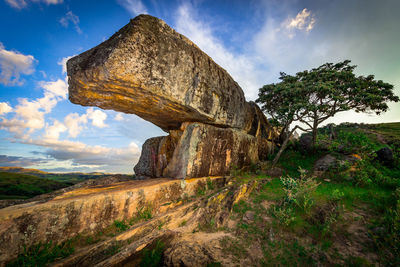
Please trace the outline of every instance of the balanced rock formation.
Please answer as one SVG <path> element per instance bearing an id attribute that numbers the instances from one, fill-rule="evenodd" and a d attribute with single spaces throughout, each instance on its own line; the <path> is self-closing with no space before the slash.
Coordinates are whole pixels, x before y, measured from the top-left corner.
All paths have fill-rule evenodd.
<path id="1" fill-rule="evenodd" d="M 144 144 L 141 158 L 135 169 L 136 175 L 147 177 L 171 177 L 175 178 L 196 177 L 226 174 L 232 166 L 241 167 L 266 157 L 273 145 L 271 141 L 275 134 L 259 107 L 254 102 L 246 102 L 243 91 L 227 72 L 219 66 L 186 37 L 178 33 L 161 20 L 148 15 L 140 15 L 103 43 L 67 61 L 67 69 L 69 80 L 69 97 L 71 102 L 87 106 L 92 106 L 135 114 L 153 123 L 171 135 L 149 140 Z"/>

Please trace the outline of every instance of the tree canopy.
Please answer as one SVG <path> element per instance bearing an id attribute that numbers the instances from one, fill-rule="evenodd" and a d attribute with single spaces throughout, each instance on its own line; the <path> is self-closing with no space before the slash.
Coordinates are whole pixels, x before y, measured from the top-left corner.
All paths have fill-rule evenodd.
<path id="1" fill-rule="evenodd" d="M 290 125 L 294 122 L 301 122 L 305 127 L 295 126 L 305 131 L 313 133 L 313 142 L 315 145 L 317 129 L 320 124 L 329 118 L 340 112 L 351 110 L 358 112 L 373 112 L 379 114 L 388 110 L 387 103 L 391 101 L 398 102 L 400 98 L 394 94 L 392 85 L 381 80 L 375 80 L 374 75 L 362 76 L 356 76 L 354 73 L 355 65 L 350 65 L 351 60 L 347 60 L 335 64 L 331 63 L 326 63 L 316 68 L 296 73 L 294 76 L 281 72 L 280 75 L 280 82 L 266 85 L 259 89 L 259 94 L 256 102 L 260 104 L 263 111 L 282 127 L 283 132 L 287 133 L 289 139 L 294 130 L 289 131 Z"/>

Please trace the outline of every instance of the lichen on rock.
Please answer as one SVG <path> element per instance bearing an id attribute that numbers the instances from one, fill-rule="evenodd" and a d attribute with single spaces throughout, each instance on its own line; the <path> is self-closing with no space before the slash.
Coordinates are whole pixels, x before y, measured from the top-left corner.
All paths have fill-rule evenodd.
<path id="1" fill-rule="evenodd" d="M 142 155 L 135 171 L 139 177 L 165 177 L 182 178 L 224 174 L 234 165 L 223 161 L 234 162 L 239 167 L 266 157 L 271 147 L 271 140 L 276 134 L 259 108 L 255 103 L 246 101 L 242 90 L 229 74 L 187 38 L 174 30 L 160 19 L 147 15 L 139 15 L 106 41 L 95 47 L 71 59 L 67 63 L 69 90 L 69 98 L 73 103 L 135 114 L 153 123 L 171 135 L 167 137 L 152 139 L 144 144 Z M 206 150 L 214 161 L 211 167 L 206 160 L 205 154 L 200 149 Z M 224 144 L 228 144 L 232 148 L 225 148 Z M 199 136 L 199 130 L 204 136 Z"/>

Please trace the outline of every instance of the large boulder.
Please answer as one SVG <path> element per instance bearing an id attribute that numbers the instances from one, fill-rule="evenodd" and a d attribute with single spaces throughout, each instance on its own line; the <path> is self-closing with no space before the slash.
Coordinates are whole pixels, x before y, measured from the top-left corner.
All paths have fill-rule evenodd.
<path id="1" fill-rule="evenodd" d="M 146 141 L 142 148 L 142 154 L 137 165 L 134 168 L 136 175 L 139 179 L 152 177 L 187 178 L 211 176 L 227 175 L 233 167 L 238 167 L 247 166 L 258 162 L 266 152 L 271 151 L 273 144 L 267 141 L 262 142 L 256 137 L 248 134 L 242 130 L 227 128 L 222 128 L 211 125 L 199 123 L 184 123 L 180 130 L 173 130 L 169 136 L 151 138 Z"/>
<path id="2" fill-rule="evenodd" d="M 221 128 L 210 125 L 198 123 L 189 123 L 183 125 L 183 133 L 174 151 L 173 157 L 163 173 L 164 177 L 168 177 L 183 178 L 187 177 L 191 178 L 195 177 L 214 176 L 229 174 L 231 167 L 240 167 L 248 165 L 258 162 L 259 158 L 258 145 L 257 138 L 240 130 L 229 128 Z"/>
<path id="3" fill-rule="evenodd" d="M 69 81 L 69 98 L 72 103 L 88 106 L 95 106 L 105 109 L 111 109 L 127 113 L 133 113 L 153 123 L 166 131 L 173 129 L 179 129 L 182 122 L 193 121 L 227 127 L 239 128 L 254 134 L 259 122 L 264 123 L 264 131 L 268 131 L 269 125 L 263 116 L 259 117 L 259 107 L 253 103 L 246 102 L 243 91 L 227 72 L 217 64 L 186 37 L 178 33 L 167 25 L 163 20 L 147 15 L 140 15 L 131 21 L 108 40 L 93 48 L 67 61 L 67 69 Z"/>
<path id="4" fill-rule="evenodd" d="M 261 159 L 266 159 L 272 147 L 270 140 L 276 140 L 278 135 L 270 125 L 259 107 L 253 102 L 246 102 L 243 91 L 227 72 L 217 64 L 186 37 L 178 33 L 161 20 L 148 15 L 139 15 L 105 42 L 71 59 L 67 63 L 69 90 L 69 98 L 71 102 L 87 106 L 92 106 L 135 114 L 153 123 L 169 133 L 169 136 L 151 139 L 144 144 L 141 157 L 134 171 L 139 178 L 154 177 L 173 177 L 177 178 L 206 176 L 227 174 L 232 166 L 241 167 Z"/>

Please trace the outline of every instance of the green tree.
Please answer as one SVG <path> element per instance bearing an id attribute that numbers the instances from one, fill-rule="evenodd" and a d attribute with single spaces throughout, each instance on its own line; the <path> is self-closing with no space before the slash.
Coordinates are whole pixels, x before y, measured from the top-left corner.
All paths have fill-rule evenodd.
<path id="1" fill-rule="evenodd" d="M 379 80 L 374 80 L 374 75 L 362 76 L 356 76 L 353 72 L 356 67 L 355 65 L 350 65 L 351 60 L 346 60 L 337 64 L 329 63 L 324 64 L 317 68 L 300 72 L 293 76 L 281 72 L 280 83 L 266 85 L 259 89 L 259 96 L 256 102 L 260 104 L 263 111 L 282 127 L 282 132 L 285 136 L 283 143 L 280 150 L 274 160 L 274 164 L 278 161 L 281 154 L 286 147 L 288 141 L 295 130 L 300 129 L 307 132 L 312 132 L 314 146 L 316 141 L 317 129 L 320 124 L 329 118 L 340 112 L 351 110 L 358 112 L 366 112 L 379 114 L 388 110 L 387 102 L 393 101 L 398 102 L 400 98 L 393 93 L 393 85 Z M 290 130 L 290 125 L 294 122 L 299 122 L 304 123 L 305 127 L 296 126 Z"/>
<path id="2" fill-rule="evenodd" d="M 276 127 L 280 128 L 280 138 L 283 142 L 278 152 L 273 161 L 273 166 L 277 163 L 281 155 L 286 148 L 291 137 L 295 130 L 299 128 L 302 129 L 300 126 L 296 126 L 290 130 L 291 123 L 301 120 L 307 113 L 305 109 L 308 103 L 304 101 L 308 98 L 303 97 L 299 97 L 305 90 L 304 85 L 300 82 L 296 80 L 296 78 L 285 73 L 281 72 L 280 83 L 266 85 L 259 89 L 259 98 L 255 101 L 261 105 L 261 109 L 270 116 L 271 123 Z"/>
<path id="3" fill-rule="evenodd" d="M 355 65 L 350 65 L 350 59 L 336 64 L 328 63 L 322 65 L 309 71 L 298 72 L 293 78 L 294 82 L 299 82 L 305 90 L 302 94 L 308 104 L 305 108 L 307 114 L 302 118 L 298 120 L 307 125 L 313 136 L 313 145 L 316 141 L 317 129 L 322 122 L 340 112 L 351 110 L 358 112 L 376 113 L 378 115 L 388 110 L 387 102 L 393 101 L 398 103 L 399 97 L 394 94 L 392 85 L 381 80 L 374 80 L 374 75 L 362 76 L 356 76 L 353 72 L 356 67 Z"/>

